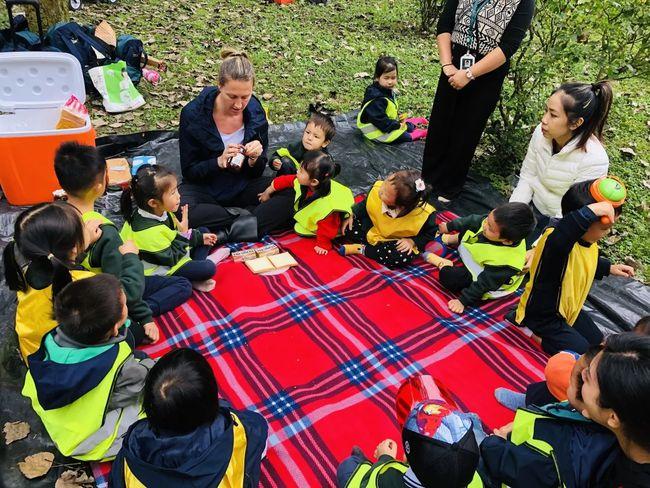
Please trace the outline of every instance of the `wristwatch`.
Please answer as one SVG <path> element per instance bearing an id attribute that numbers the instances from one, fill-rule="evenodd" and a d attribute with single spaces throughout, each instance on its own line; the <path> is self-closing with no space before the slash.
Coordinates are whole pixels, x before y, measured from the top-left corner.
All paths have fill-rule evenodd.
<path id="1" fill-rule="evenodd" d="M 466 71 L 466 77 L 470 80 L 475 80 L 475 76 L 473 74 L 471 70 L 471 68 L 467 68 Z"/>

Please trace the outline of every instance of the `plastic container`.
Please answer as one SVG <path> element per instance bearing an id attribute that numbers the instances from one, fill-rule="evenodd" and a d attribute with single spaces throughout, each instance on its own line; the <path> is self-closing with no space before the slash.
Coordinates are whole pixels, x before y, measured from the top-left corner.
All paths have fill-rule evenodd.
<path id="1" fill-rule="evenodd" d="M 0 113 L 0 139 L 0 184 L 10 204 L 17 205 L 29 205 L 53 200 L 52 192 L 60 187 L 54 171 L 54 154 L 63 142 L 72 141 L 95 146 L 95 132 L 88 119 L 84 127 L 58 130 L 54 128 L 59 118 L 61 107 L 73 93 L 83 104 L 86 96 L 81 66 L 75 57 L 66 53 L 43 52 L 0 53 Z"/>

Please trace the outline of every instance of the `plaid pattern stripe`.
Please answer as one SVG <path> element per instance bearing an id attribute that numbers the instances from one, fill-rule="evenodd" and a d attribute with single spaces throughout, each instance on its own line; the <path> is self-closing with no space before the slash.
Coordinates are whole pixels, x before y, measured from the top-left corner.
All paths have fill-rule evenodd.
<path id="1" fill-rule="evenodd" d="M 492 393 L 499 385 L 522 390 L 528 383 L 542 379 L 545 355 L 516 328 L 505 323 L 502 317 L 518 298 L 510 297 L 468 308 L 461 317 L 448 312 L 446 302 L 453 297 L 442 289 L 437 279 L 437 270 L 418 258 L 405 269 L 389 270 L 362 256 L 342 257 L 333 252 L 323 258 L 313 251 L 314 242 L 289 232 L 265 239 L 292 253 L 301 265 L 283 274 L 265 277 L 252 275 L 243 263 L 225 262 L 218 264 L 216 288 L 210 294 L 196 293 L 189 302 L 158 319 L 162 337 L 159 343 L 144 349 L 155 358 L 176 347 L 192 347 L 206 356 L 213 365 L 222 395 L 237 408 L 257 409 L 270 424 L 269 449 L 262 465 L 262 487 L 312 486 L 334 486 L 336 467 L 356 443 L 369 455 L 380 440 L 401 437 L 395 417 L 395 394 L 402 381 L 416 373 L 429 373 L 442 383 L 463 410 L 477 412 L 488 429 L 510 422 L 512 414 L 497 404 Z M 105 487 L 110 465 L 106 463 L 93 466 L 98 486 Z M 442 212 L 440 220 L 447 221 L 453 216 Z"/>

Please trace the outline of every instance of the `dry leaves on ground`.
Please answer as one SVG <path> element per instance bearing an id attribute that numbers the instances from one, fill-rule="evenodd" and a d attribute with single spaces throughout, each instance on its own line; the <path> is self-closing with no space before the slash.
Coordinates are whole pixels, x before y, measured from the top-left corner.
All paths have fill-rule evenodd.
<path id="1" fill-rule="evenodd" d="M 52 465 L 54 460 L 54 454 L 49 452 L 39 452 L 39 453 L 26 457 L 24 461 L 18 463 L 18 467 L 21 472 L 26 478 L 31 479 L 39 477 L 44 475 L 48 472 Z"/>
<path id="2" fill-rule="evenodd" d="M 55 484 L 55 488 L 92 488 L 94 485 L 94 478 L 89 476 L 83 471 L 67 470 L 60 475 Z"/>
<path id="3" fill-rule="evenodd" d="M 26 437 L 30 432 L 30 426 L 28 423 L 21 421 L 17 421 L 15 422 L 6 422 L 4 425 L 3 431 L 5 434 L 5 441 L 6 445 L 10 444 L 15 441 L 20 440 Z"/>

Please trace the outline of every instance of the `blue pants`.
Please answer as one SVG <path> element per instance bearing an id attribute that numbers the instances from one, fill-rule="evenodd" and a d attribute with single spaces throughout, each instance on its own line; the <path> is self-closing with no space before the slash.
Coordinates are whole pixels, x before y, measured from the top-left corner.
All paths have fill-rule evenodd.
<path id="1" fill-rule="evenodd" d="M 203 245 L 195 248 L 190 253 L 192 260 L 182 266 L 174 272 L 174 276 L 187 278 L 190 282 L 198 282 L 207 280 L 212 278 L 216 271 L 216 264 L 206 259 L 211 248 L 212 247 Z M 198 229 L 203 233 L 209 233 L 208 229 L 202 227 Z"/>
<path id="2" fill-rule="evenodd" d="M 172 310 L 189 299 L 192 293 L 192 285 L 188 279 L 180 276 L 145 276 L 145 287 L 143 295 L 143 299 L 147 304 L 151 310 L 154 317 Z"/>

